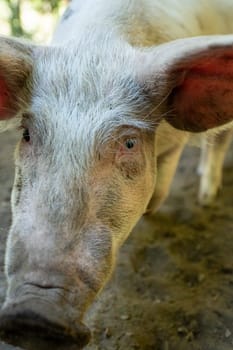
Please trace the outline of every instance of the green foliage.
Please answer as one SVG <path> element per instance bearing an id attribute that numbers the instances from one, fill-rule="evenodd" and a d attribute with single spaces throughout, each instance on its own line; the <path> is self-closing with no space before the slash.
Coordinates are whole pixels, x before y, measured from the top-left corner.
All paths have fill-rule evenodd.
<path id="1" fill-rule="evenodd" d="M 29 33 L 25 32 L 25 31 L 22 24 L 21 16 L 22 6 L 22 2 L 25 0 L 2 0 L 9 9 L 10 16 L 9 17 L 9 22 L 12 36 L 22 36 L 29 37 L 32 35 Z M 61 3 L 61 0 L 30 0 L 31 3 L 35 9 L 37 11 L 43 14 L 48 13 L 52 13 L 56 14 L 58 11 L 59 7 Z"/>
<path id="2" fill-rule="evenodd" d="M 4 0 L 9 9 L 10 15 L 9 19 L 12 35 L 16 36 L 20 36 L 23 35 L 23 31 L 24 32 L 22 27 L 21 20 L 20 15 L 21 17 L 21 0 Z"/>
<path id="3" fill-rule="evenodd" d="M 61 1 L 59 0 L 33 0 L 31 1 L 36 10 L 42 13 L 53 13 L 58 11 L 59 7 Z"/>

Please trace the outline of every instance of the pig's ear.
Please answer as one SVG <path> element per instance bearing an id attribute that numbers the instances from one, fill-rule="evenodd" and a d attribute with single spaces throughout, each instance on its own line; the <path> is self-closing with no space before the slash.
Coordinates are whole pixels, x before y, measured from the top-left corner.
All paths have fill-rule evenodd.
<path id="1" fill-rule="evenodd" d="M 0 131 L 8 129 L 19 124 L 20 114 L 28 105 L 30 98 L 29 88 L 33 64 L 32 65 L 33 48 L 28 44 L 19 40 L 2 37 L 0 37 Z"/>
<path id="2" fill-rule="evenodd" d="M 144 53 L 143 66 L 140 70 L 141 78 L 144 82 L 146 92 L 151 99 L 154 105 L 162 105 L 162 113 L 170 124 L 176 128 L 193 132 L 199 132 L 216 127 L 220 126 L 233 120 L 233 35 L 226 35 L 224 36 L 214 36 L 193 38 L 177 40 L 160 46 L 149 52 Z"/>

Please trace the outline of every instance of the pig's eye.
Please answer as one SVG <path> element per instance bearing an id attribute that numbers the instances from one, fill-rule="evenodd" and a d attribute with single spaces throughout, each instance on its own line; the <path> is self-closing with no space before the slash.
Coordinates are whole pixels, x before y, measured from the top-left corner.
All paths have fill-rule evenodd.
<path id="1" fill-rule="evenodd" d="M 26 142 L 30 142 L 30 134 L 28 129 L 24 129 L 23 134 L 23 140 Z"/>
<path id="2" fill-rule="evenodd" d="M 137 139 L 135 138 L 129 138 L 131 139 L 127 139 L 125 142 L 125 146 L 127 149 L 131 149 L 134 148 L 137 143 Z"/>

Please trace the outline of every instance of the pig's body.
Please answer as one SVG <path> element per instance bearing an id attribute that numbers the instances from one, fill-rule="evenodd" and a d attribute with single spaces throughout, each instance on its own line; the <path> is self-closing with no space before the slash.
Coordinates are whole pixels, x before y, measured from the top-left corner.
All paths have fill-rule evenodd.
<path id="1" fill-rule="evenodd" d="M 208 0 L 190 0 L 186 1 L 170 0 L 141 0 L 133 1 L 131 0 L 121 1 L 89 0 L 85 2 L 81 0 L 71 2 L 63 17 L 55 33 L 53 41 L 61 43 L 67 42 L 71 39 L 75 39 L 80 36 L 83 36 L 87 29 L 91 29 L 92 33 L 98 30 L 98 26 L 103 33 L 103 30 L 110 31 L 117 27 L 118 35 L 123 35 L 125 39 L 133 45 L 147 47 L 159 44 L 176 39 L 181 38 L 195 36 L 215 34 L 230 34 L 233 30 L 232 16 L 233 6 L 231 0 Z"/>
<path id="2" fill-rule="evenodd" d="M 64 345 L 66 350 L 74 341 L 82 347 L 89 339 L 88 331 L 81 322 L 84 313 L 96 295 L 103 287 L 111 274 L 118 250 L 142 214 L 147 210 L 153 213 L 166 196 L 180 154 L 189 137 L 189 132 L 200 132 L 232 122 L 233 98 L 233 36 L 209 36 L 182 40 L 185 37 L 233 32 L 233 5 L 228 1 L 211 2 L 195 1 L 141 1 L 137 0 L 119 1 L 89 1 L 73 1 L 57 29 L 52 47 L 37 47 L 2 37 L 0 44 L 0 128 L 4 129 L 20 125 L 23 130 L 23 138 L 17 147 L 15 184 L 12 196 L 13 221 L 7 244 L 6 271 L 9 287 L 0 320 L 0 329 L 4 331 L 5 339 L 13 332 L 16 336 L 15 342 L 27 348 L 40 349 L 42 340 L 58 341 L 57 347 Z"/>

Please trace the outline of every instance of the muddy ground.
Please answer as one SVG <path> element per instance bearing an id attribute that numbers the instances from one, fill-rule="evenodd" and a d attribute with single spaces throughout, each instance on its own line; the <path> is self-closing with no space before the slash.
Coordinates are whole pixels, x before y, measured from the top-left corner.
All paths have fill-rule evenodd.
<path id="1" fill-rule="evenodd" d="M 224 174 L 224 182 L 221 194 L 213 208 L 204 210 L 196 204 L 196 195 L 198 187 L 198 178 L 195 172 L 200 150 L 192 148 L 185 151 L 168 200 L 153 220 L 141 221 L 122 248 L 118 258 L 118 263 L 112 279 L 88 314 L 87 321 L 93 332 L 93 342 L 85 349 L 90 350 L 227 350 L 233 350 L 233 183 L 233 146 L 227 158 Z M 7 231 L 10 224 L 10 210 L 9 201 L 13 175 L 12 152 L 15 134 L 0 135 L 0 304 L 3 300 L 6 286 L 3 271 L 3 258 Z M 0 350 L 9 350 L 13 349 L 0 343 Z"/>

